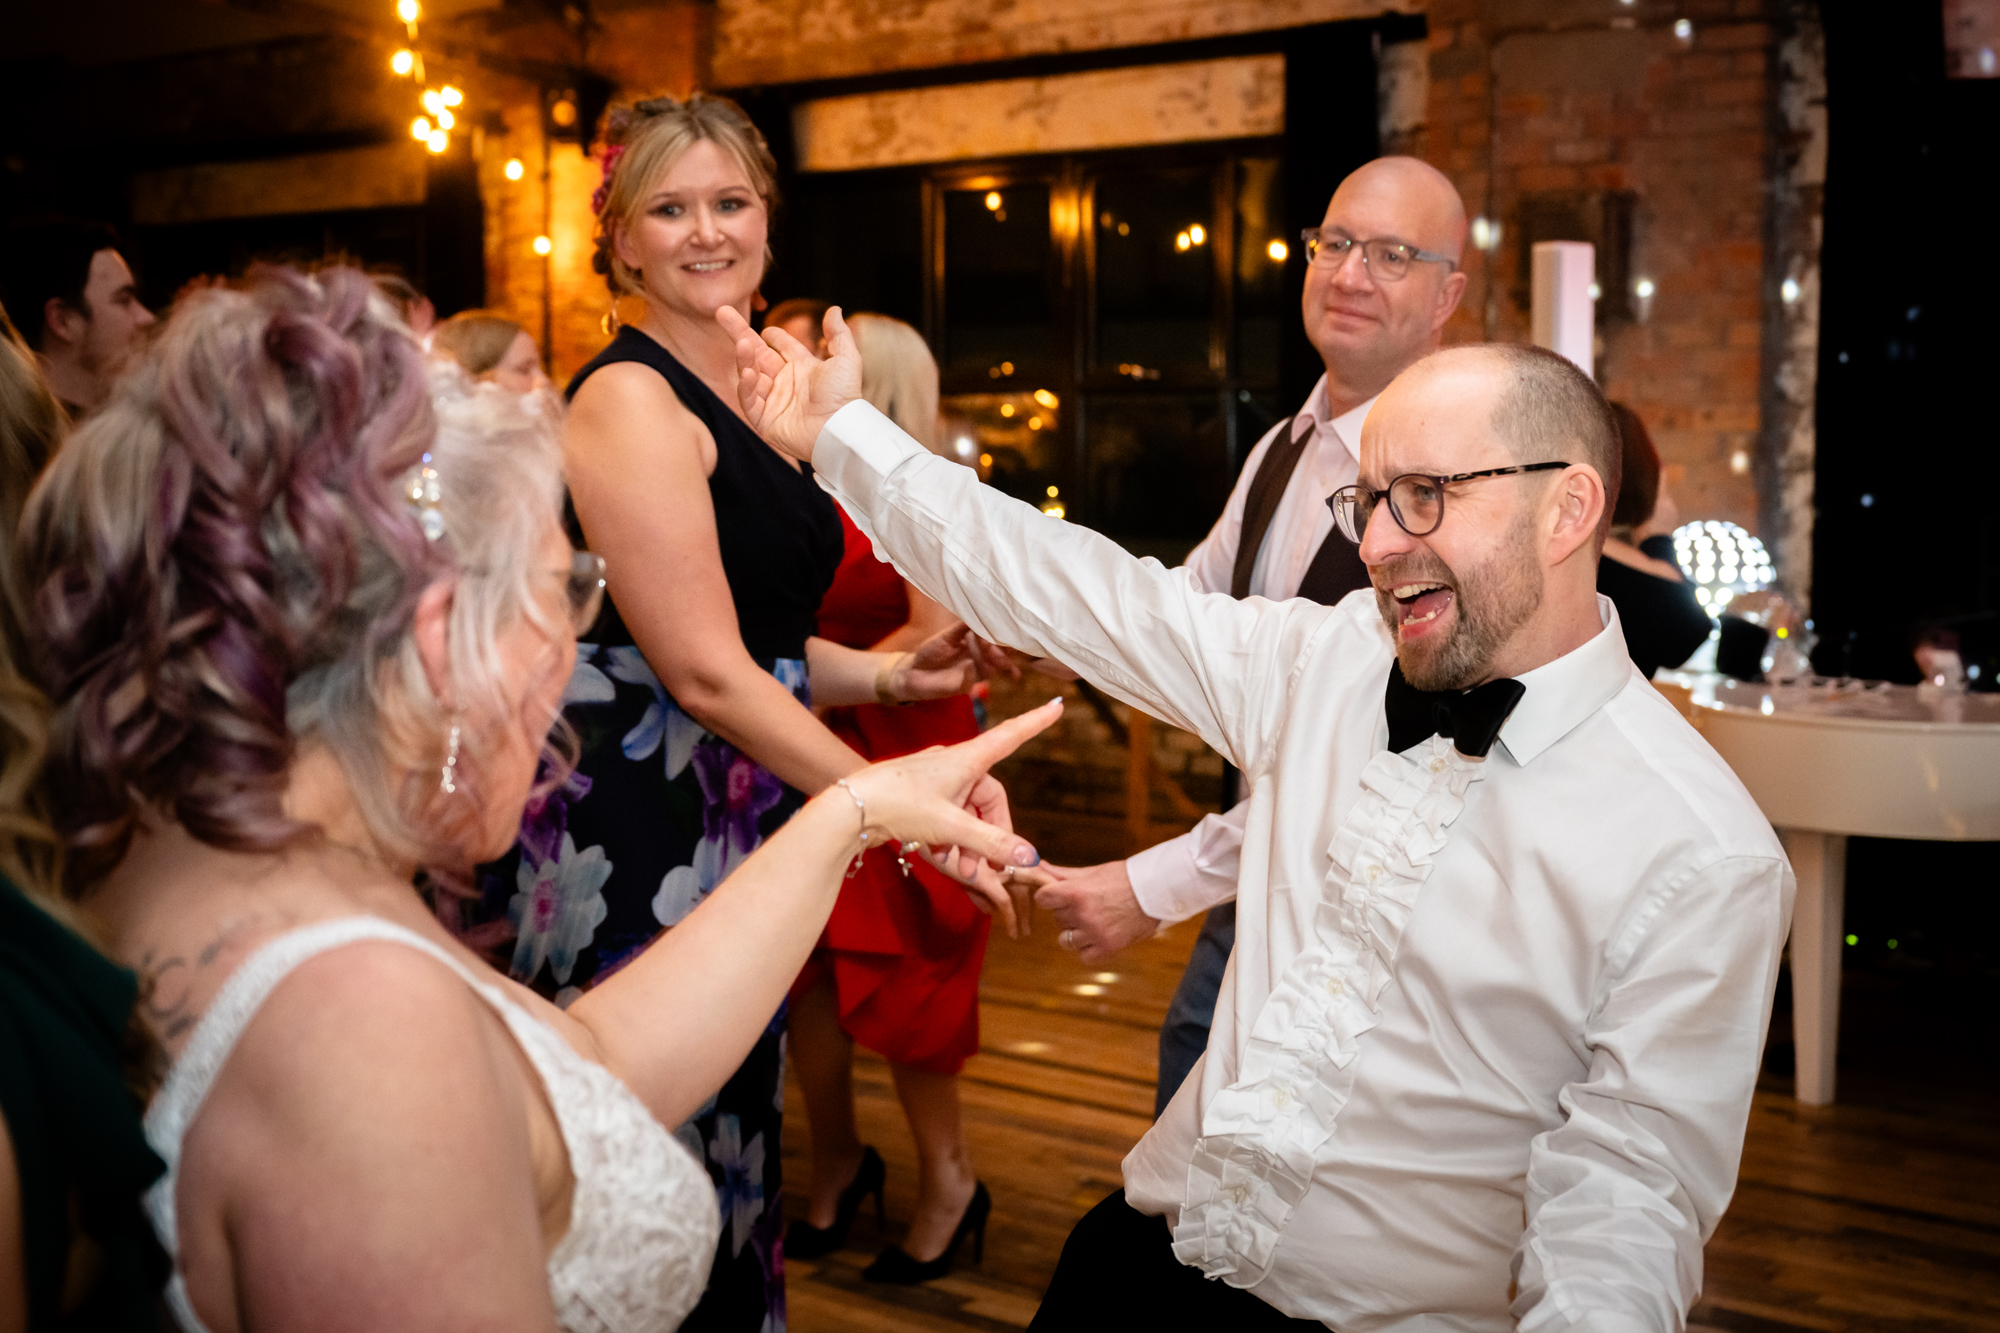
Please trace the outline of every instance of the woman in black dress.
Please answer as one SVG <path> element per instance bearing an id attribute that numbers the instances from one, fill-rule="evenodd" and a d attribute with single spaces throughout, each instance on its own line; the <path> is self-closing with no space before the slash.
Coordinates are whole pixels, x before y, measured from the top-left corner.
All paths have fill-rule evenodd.
<path id="1" fill-rule="evenodd" d="M 974 675 L 973 650 L 961 627 L 909 653 L 862 653 L 814 638 L 816 610 L 842 557 L 844 535 L 833 503 L 804 469 L 759 440 L 739 415 L 733 347 L 712 316 L 724 304 L 748 315 L 766 267 L 775 167 L 762 138 L 734 102 L 698 94 L 685 103 L 660 98 L 614 114 L 599 205 L 599 268 L 616 296 L 642 296 L 646 311 L 573 378 L 564 444 L 574 542 L 606 557 L 609 596 L 597 625 L 582 637 L 564 714 L 581 739 L 581 759 L 569 783 L 528 805 L 517 848 L 481 874 L 481 903 L 458 922 L 469 939 L 493 949 L 513 975 L 563 1002 L 610 974 L 683 918 L 810 796 L 865 764 L 819 722 L 809 706 L 934 697 L 966 689 Z M 709 1168 L 725 1223 L 708 1289 L 684 1328 L 769 1333 L 784 1329 L 780 1194 L 783 1010 L 739 1071 L 678 1134 Z"/>
<path id="2" fill-rule="evenodd" d="M 1620 402 L 1612 404 L 1623 442 L 1622 483 L 1614 507 L 1612 526 L 1598 564 L 1597 589 L 1616 605 L 1630 657 L 1649 680 L 1660 667 L 1678 667 L 1704 642 L 1715 626 L 1675 562 L 1671 534 L 1676 518 L 1661 484 L 1661 463 L 1644 425 L 1633 410 Z"/>

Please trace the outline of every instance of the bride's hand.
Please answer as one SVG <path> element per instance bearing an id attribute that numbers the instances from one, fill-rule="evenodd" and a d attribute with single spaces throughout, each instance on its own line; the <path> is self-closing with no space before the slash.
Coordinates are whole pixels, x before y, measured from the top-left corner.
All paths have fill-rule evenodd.
<path id="1" fill-rule="evenodd" d="M 861 396 L 861 364 L 859 352 L 837 306 L 828 310 L 824 320 L 826 356 L 823 360 L 781 328 L 770 328 L 760 336 L 734 307 L 725 305 L 716 310 L 717 323 L 734 339 L 739 378 L 738 394 L 749 424 L 767 441 L 793 458 L 810 462 L 821 428 L 838 409 Z"/>
<path id="2" fill-rule="evenodd" d="M 1025 904 L 1026 886 L 1012 894 L 1000 871 L 1037 866 L 1041 859 L 1033 847 L 1013 833 L 1003 788 L 986 770 L 1060 717 L 1063 703 L 1058 699 L 997 726 L 964 744 L 932 749 L 870 766 L 846 779 L 866 807 L 866 827 L 872 840 L 916 844 L 926 860 L 968 887 L 977 906 L 998 913 L 1010 936 L 1022 933 L 1026 907 L 1017 910 L 1016 896 Z"/>

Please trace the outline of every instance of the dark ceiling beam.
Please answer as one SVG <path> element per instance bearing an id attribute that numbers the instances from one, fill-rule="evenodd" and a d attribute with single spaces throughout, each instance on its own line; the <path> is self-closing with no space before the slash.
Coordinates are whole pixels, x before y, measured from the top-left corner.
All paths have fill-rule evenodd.
<path id="1" fill-rule="evenodd" d="M 585 71 L 579 65 L 567 65 L 523 57 L 473 41 L 453 37 L 437 38 L 435 25 L 414 47 L 425 56 L 471 64 L 496 73 L 527 79 L 545 87 L 568 87 Z M 327 35 L 338 35 L 388 50 L 407 44 L 394 37 L 392 22 L 371 23 L 344 12 L 305 0 L 206 0 L 222 7 L 294 23 L 313 25 Z"/>

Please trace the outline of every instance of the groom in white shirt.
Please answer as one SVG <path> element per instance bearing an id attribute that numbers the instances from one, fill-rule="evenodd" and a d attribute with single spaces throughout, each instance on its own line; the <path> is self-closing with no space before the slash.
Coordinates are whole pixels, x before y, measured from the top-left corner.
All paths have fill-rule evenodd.
<path id="1" fill-rule="evenodd" d="M 1242 768 L 1250 790 L 1238 885 L 1238 933 L 1205 1057 L 1124 1164 L 1125 1185 L 1073 1232 L 1035 1327 L 1257 1327 L 1304 1319 L 1346 1331 L 1676 1333 L 1701 1288 L 1702 1249 L 1732 1194 L 1794 882 L 1773 832 L 1728 768 L 1630 664 L 1612 605 L 1595 594 L 1595 565 L 1620 464 L 1617 430 L 1595 385 L 1553 353 L 1501 345 L 1440 351 L 1398 376 L 1367 417 L 1358 485 L 1333 497 L 1374 583 L 1335 606 L 1233 599 L 997 493 L 915 443 L 859 398 L 859 356 L 834 313 L 825 363 L 779 332 L 768 347 L 728 310 L 717 315 L 737 338 L 745 414 L 769 441 L 814 469 L 901 573 L 990 639 L 1064 662 L 1112 694 L 1199 735 Z"/>

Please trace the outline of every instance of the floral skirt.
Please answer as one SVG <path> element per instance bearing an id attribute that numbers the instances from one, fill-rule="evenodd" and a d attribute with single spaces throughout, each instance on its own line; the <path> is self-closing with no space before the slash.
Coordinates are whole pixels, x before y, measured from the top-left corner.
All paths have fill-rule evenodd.
<path id="1" fill-rule="evenodd" d="M 664 931 L 676 925 L 803 803 L 802 796 L 679 710 L 635 647 L 579 643 L 577 666 L 564 696 L 565 716 L 582 741 L 577 771 L 566 785 L 527 807 L 518 844 L 501 860 L 479 868 L 479 903 L 460 909 L 459 931 L 518 979 L 564 1005 L 629 962 Z M 682 1329 L 781 1333 L 785 1326 L 780 1189 L 785 1011 L 772 1016 L 752 1053 L 713 1099 L 676 1133 L 694 1155 L 708 1165 L 724 1227 L 708 1289 Z M 781 658 L 767 667 L 803 703 L 809 703 L 805 662 Z"/>

